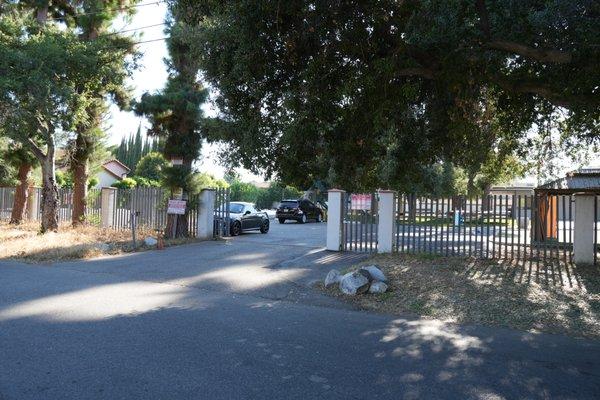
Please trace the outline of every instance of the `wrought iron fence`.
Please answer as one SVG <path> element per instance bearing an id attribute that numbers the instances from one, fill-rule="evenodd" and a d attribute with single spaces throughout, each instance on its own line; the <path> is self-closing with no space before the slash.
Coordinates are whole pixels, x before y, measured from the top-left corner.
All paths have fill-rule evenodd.
<path id="1" fill-rule="evenodd" d="M 231 223 L 230 214 L 230 188 L 215 188 L 214 220 L 213 235 L 215 237 L 225 237 L 230 236 L 230 227 Z"/>
<path id="2" fill-rule="evenodd" d="M 357 196 L 370 196 L 370 201 L 353 202 L 353 197 L 358 195 L 347 193 L 344 196 L 342 208 L 342 250 L 355 251 L 373 252 L 377 251 L 377 241 L 379 216 L 376 209 L 377 201 L 377 194 L 359 195 Z"/>
<path id="3" fill-rule="evenodd" d="M 573 233 L 573 199 L 567 195 L 494 195 L 483 197 L 467 198 L 462 196 L 450 198 L 431 198 L 412 195 L 398 195 L 396 199 L 396 223 L 395 250 L 399 252 L 473 256 L 484 258 L 525 258 L 536 259 L 561 258 L 565 261 L 571 261 Z"/>
<path id="4" fill-rule="evenodd" d="M 0 219 L 3 220 L 5 219 L 10 220 L 14 201 L 15 188 L 9 187 L 0 187 Z"/>

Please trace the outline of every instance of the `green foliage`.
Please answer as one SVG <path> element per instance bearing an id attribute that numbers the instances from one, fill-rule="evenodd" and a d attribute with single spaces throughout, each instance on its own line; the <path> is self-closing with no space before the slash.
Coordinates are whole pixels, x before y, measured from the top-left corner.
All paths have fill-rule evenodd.
<path id="1" fill-rule="evenodd" d="M 175 1 L 169 3 L 169 12 L 167 32 L 169 36 L 167 42 L 170 58 L 167 62 L 169 77 L 164 89 L 156 93 L 145 93 L 139 102 L 133 106 L 137 114 L 148 118 L 151 124 L 148 134 L 161 138 L 164 143 L 163 153 L 167 159 L 178 157 L 183 158 L 183 164 L 169 167 L 164 172 L 164 180 L 170 188 L 182 187 L 187 193 L 193 189 L 193 162 L 199 157 L 203 136 L 203 114 L 201 106 L 206 100 L 208 93 L 198 80 L 199 68 L 198 59 L 191 54 L 187 42 L 189 33 L 199 22 L 200 14 L 194 9 L 199 5 L 195 2 Z"/>
<path id="2" fill-rule="evenodd" d="M 127 137 L 123 137 L 118 147 L 114 149 L 114 157 L 124 164 L 133 171 L 135 171 L 140 160 L 150 153 L 157 152 L 160 150 L 160 146 L 159 141 L 151 138 L 144 138 L 141 132 L 141 125 L 137 130 L 135 134 L 132 134 Z"/>
<path id="3" fill-rule="evenodd" d="M 240 201 L 247 202 L 256 203 L 260 189 L 251 183 L 247 183 L 239 181 L 235 181 L 230 184 L 230 197 L 232 201 Z"/>
<path id="4" fill-rule="evenodd" d="M 68 171 L 57 171 L 56 174 L 56 182 L 59 188 L 67 188 L 72 189 L 73 187 L 73 178 L 72 174 Z"/>
<path id="5" fill-rule="evenodd" d="M 418 185 L 430 169 L 444 162 L 459 166 L 471 177 L 478 174 L 489 160 L 518 153 L 525 137 L 543 114 L 561 122 L 566 135 L 589 141 L 599 141 L 600 99 L 598 92 L 600 47 L 589 44 L 600 41 L 600 23 L 588 16 L 598 14 L 594 1 L 559 0 L 544 2 L 529 0 L 507 2 L 430 0 L 424 2 L 402 1 L 322 1 L 252 2 L 237 0 L 222 2 L 208 0 L 197 4 L 192 10 L 203 15 L 198 25 L 186 32 L 187 46 L 200 60 L 204 78 L 214 90 L 221 117 L 206 124 L 208 137 L 231 143 L 222 157 L 230 163 L 279 177 L 283 181 L 305 188 L 318 179 L 349 190 Z M 178 0 L 183 5 L 192 0 Z"/>
<path id="6" fill-rule="evenodd" d="M 121 189 L 131 189 L 136 187 L 137 183 L 133 178 L 127 178 L 124 178 L 120 181 L 118 181 L 112 184 L 112 186 Z"/>
<path id="7" fill-rule="evenodd" d="M 150 152 L 141 158 L 137 164 L 135 168 L 135 172 L 136 176 L 142 177 L 152 181 L 160 182 L 163 177 L 163 171 L 169 166 L 169 162 L 165 159 L 163 155 L 157 152 Z"/>
<path id="8" fill-rule="evenodd" d="M 273 183 L 266 189 L 260 189 L 256 201 L 256 206 L 261 209 L 271 209 L 275 203 L 277 203 L 284 199 L 295 199 L 303 197 L 303 192 L 291 186 L 286 186 L 280 183 Z"/>
<path id="9" fill-rule="evenodd" d="M 205 173 L 194 173 L 192 177 L 191 193 L 199 193 L 200 190 L 204 188 L 226 188 L 230 185 L 225 181 L 221 179 L 216 179 L 213 175 Z"/>
<path id="10" fill-rule="evenodd" d="M 145 177 L 138 176 L 134 176 L 130 178 L 133 179 L 136 183 L 136 187 L 161 187 L 161 182 L 158 180 L 149 179 Z"/>
<path id="11" fill-rule="evenodd" d="M 88 190 L 96 187 L 97 184 L 98 186 L 99 181 L 97 177 L 92 177 L 88 179 L 88 181 L 87 186 Z"/>
<path id="12" fill-rule="evenodd" d="M 15 186 L 18 182 L 17 183 L 16 169 L 10 163 L 2 162 L 0 164 L 0 186 Z M 0 135 L 0 159 L 5 160 L 8 158 L 9 151 L 9 147 L 8 140 Z"/>

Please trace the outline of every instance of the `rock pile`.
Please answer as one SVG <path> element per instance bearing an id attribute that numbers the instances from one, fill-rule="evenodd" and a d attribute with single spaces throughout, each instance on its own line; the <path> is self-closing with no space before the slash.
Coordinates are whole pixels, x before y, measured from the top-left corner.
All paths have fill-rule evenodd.
<path id="1" fill-rule="evenodd" d="M 338 283 L 341 291 L 348 295 L 353 295 L 367 293 L 384 293 L 388 289 L 387 280 L 384 273 L 375 265 L 370 265 L 362 267 L 356 271 L 350 272 L 342 276 L 338 270 L 331 270 L 327 275 L 324 283 L 326 288 Z"/>

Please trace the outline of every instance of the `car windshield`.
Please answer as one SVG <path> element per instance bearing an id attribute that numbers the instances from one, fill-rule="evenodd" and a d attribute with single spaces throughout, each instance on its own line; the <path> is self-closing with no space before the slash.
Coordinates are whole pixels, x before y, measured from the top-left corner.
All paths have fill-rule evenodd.
<path id="1" fill-rule="evenodd" d="M 282 201 L 280 205 L 281 208 L 294 208 L 298 207 L 298 202 L 294 201 Z"/>
<path id="2" fill-rule="evenodd" d="M 244 209 L 244 205 L 239 203 L 230 203 L 229 208 L 229 212 L 232 213 L 242 213 Z"/>

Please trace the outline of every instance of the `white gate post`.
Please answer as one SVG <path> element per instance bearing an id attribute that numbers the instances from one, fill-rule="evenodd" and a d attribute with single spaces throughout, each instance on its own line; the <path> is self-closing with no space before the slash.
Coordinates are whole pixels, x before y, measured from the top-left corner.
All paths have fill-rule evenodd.
<path id="1" fill-rule="evenodd" d="M 377 234 L 378 246 L 377 248 L 379 253 L 391 253 L 393 249 L 395 226 L 395 209 L 394 205 L 395 197 L 395 192 L 391 190 L 381 190 L 378 192 L 379 196 L 379 210 Z"/>
<path id="2" fill-rule="evenodd" d="M 574 262 L 577 264 L 592 264 L 594 260 L 594 227 L 595 223 L 594 206 L 595 195 L 588 193 L 575 194 L 575 206 L 574 229 L 573 244 Z"/>
<path id="3" fill-rule="evenodd" d="M 327 229 L 327 235 L 326 246 L 327 250 L 336 251 L 342 251 L 342 230 L 343 218 L 342 214 L 343 206 L 343 200 L 345 191 L 337 189 L 332 189 L 328 191 Z"/>
<path id="4" fill-rule="evenodd" d="M 116 188 L 110 187 L 103 187 L 101 190 L 101 224 L 103 228 L 111 228 L 113 225 L 113 218 L 115 207 Z"/>
<path id="5" fill-rule="evenodd" d="M 200 239 L 213 239 L 214 221 L 214 210 L 216 194 L 215 189 L 203 189 L 200 194 L 198 207 L 197 238 Z"/>

